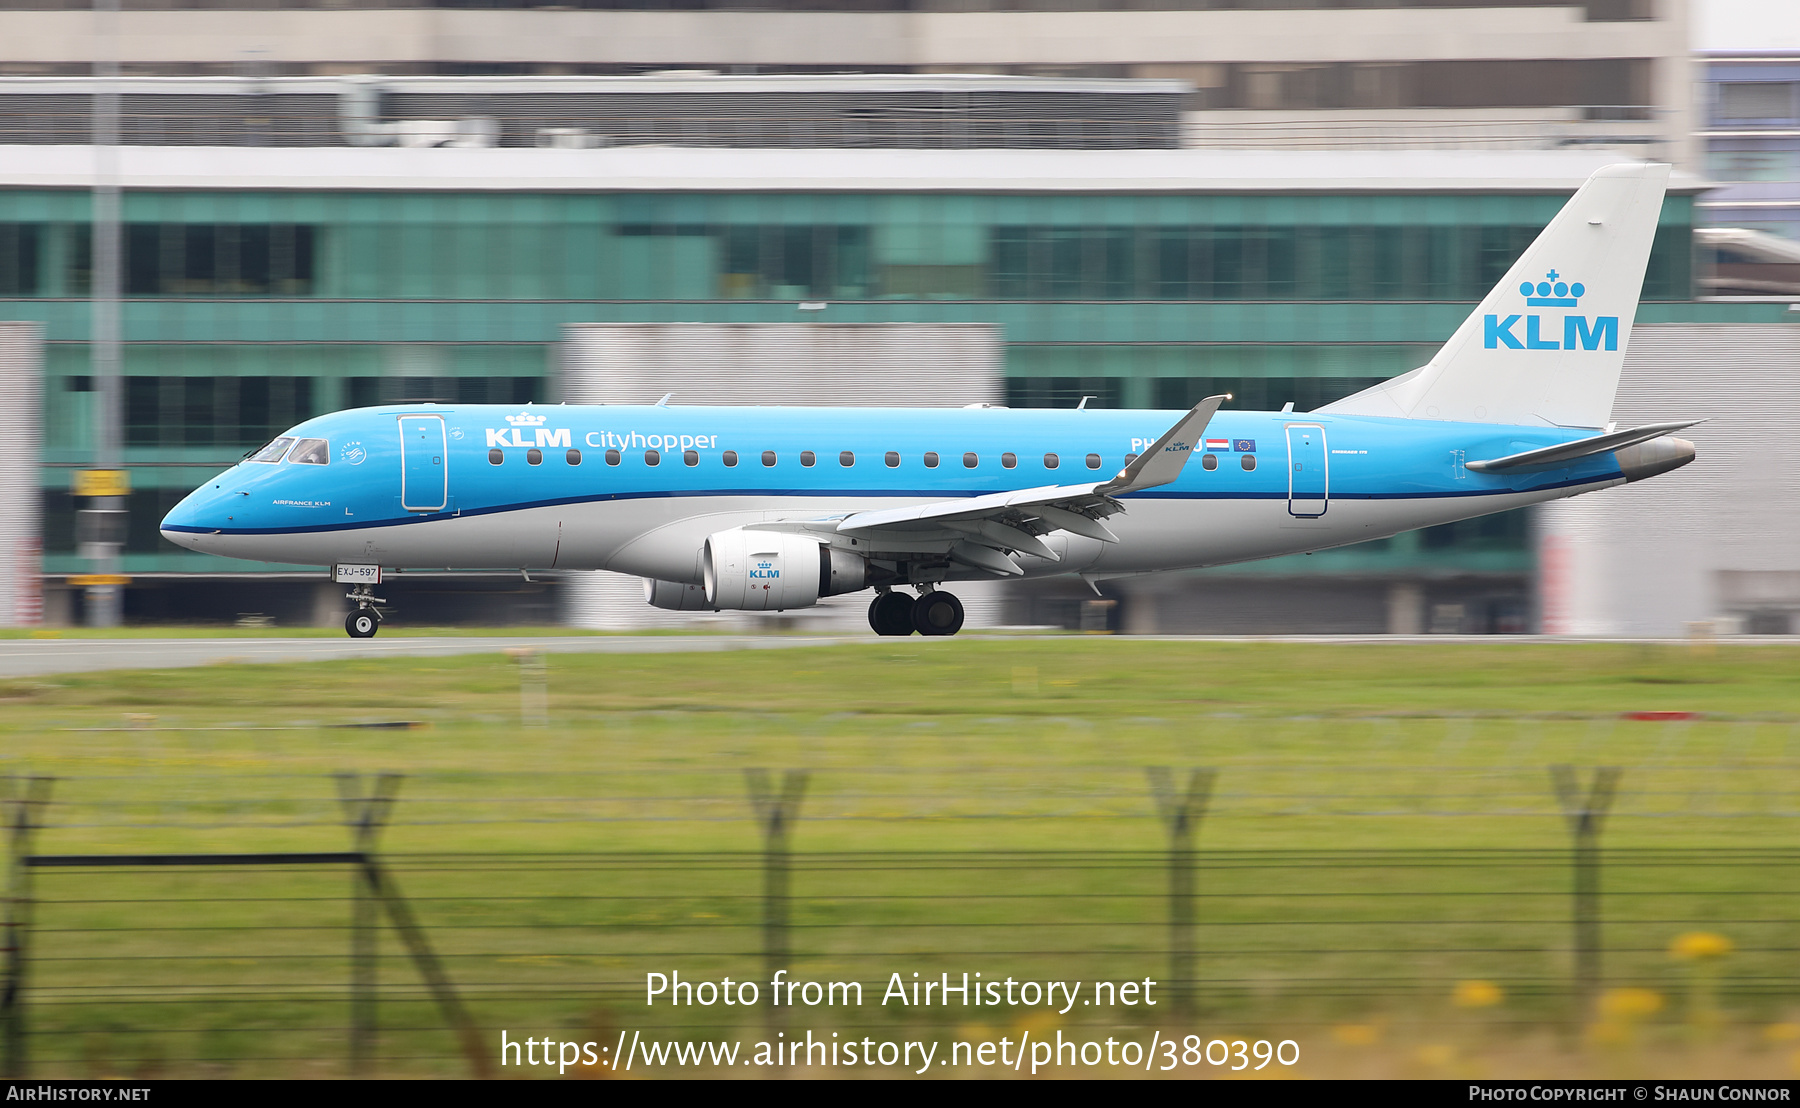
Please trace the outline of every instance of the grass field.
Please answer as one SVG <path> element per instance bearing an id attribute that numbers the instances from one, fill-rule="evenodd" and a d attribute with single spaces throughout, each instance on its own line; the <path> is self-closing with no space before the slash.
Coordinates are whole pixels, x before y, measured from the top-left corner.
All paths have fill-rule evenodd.
<path id="1" fill-rule="evenodd" d="M 1162 829 L 1146 786 L 1145 766 L 1214 767 L 1220 775 L 1199 836 L 1202 1024 L 1286 1033 L 1341 1073 L 1386 1057 L 1387 1073 L 1417 1069 L 1399 1028 L 1431 1028 L 1433 1060 L 1508 1068 L 1555 1055 L 1574 1068 L 1673 1064 L 1666 1049 L 1584 1054 L 1560 1038 L 1534 1055 L 1519 1045 L 1568 1019 L 1568 841 L 1547 766 L 1624 766 L 1622 789 L 1608 819 L 1607 979 L 1665 998 L 1632 1049 L 1684 1043 L 1711 1026 L 1681 1008 L 1697 979 L 1665 952 L 1677 933 L 1714 929 L 1738 947 L 1719 967 L 1724 1042 L 1682 1057 L 1788 1073 L 1784 1035 L 1797 1007 L 1792 863 L 1800 859 L 1800 650 L 1782 647 L 1206 644 L 1075 639 L 920 641 L 764 652 L 548 657 L 549 717 L 542 727 L 522 721 L 518 664 L 499 655 L 80 675 L 0 683 L 0 729 L 11 770 L 58 777 L 38 851 L 342 850 L 349 846 L 329 773 L 403 772 L 406 784 L 382 843 L 427 930 L 483 1025 L 575 1029 L 648 1025 L 632 995 L 646 967 L 739 977 L 760 972 L 761 857 L 742 774 L 752 766 L 812 773 L 792 844 L 795 974 L 878 982 L 891 968 L 1142 979 L 1167 968 Z M 343 872 L 104 873 L 42 874 L 32 977 L 34 1052 L 44 1072 L 341 1073 L 348 878 Z M 450 1042 L 391 938 L 384 936 L 382 1072 L 458 1073 Z M 1477 1012 L 1452 1009 L 1450 990 L 1466 978 L 1498 981 L 1506 1002 Z M 1677 723 L 1622 721 L 1629 711 L 1702 712 Z M 900 1018 L 864 1011 L 829 1024 L 846 1029 Z M 422 725 L 405 731 L 346 726 L 399 720 Z"/>

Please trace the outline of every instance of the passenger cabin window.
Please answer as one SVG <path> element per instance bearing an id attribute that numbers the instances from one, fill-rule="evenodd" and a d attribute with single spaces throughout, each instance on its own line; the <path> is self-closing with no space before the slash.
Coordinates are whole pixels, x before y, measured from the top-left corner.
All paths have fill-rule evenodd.
<path id="1" fill-rule="evenodd" d="M 621 454 L 619 450 L 615 449 L 608 449 L 604 455 L 604 459 L 607 465 L 612 466 L 616 466 L 620 464 L 621 460 Z"/>
<path id="2" fill-rule="evenodd" d="M 693 450 L 687 450 L 683 452 L 683 460 L 685 465 L 691 467 L 697 466 L 699 461 L 699 456 L 697 451 Z"/>
<path id="3" fill-rule="evenodd" d="M 923 456 L 924 463 L 927 468 L 937 468 L 940 460 L 937 452 L 926 452 Z"/>
<path id="4" fill-rule="evenodd" d="M 763 466 L 768 467 L 774 467 L 777 463 L 777 457 L 776 452 L 769 450 L 765 450 L 761 455 L 761 461 Z"/>
<path id="5" fill-rule="evenodd" d="M 847 468 L 855 466 L 855 457 L 853 451 L 842 451 L 839 456 L 840 466 Z"/>
<path id="6" fill-rule="evenodd" d="M 1204 470 L 1209 471 L 1213 471 L 1217 469 L 1218 465 L 1218 460 L 1216 454 L 1207 453 L 1202 456 L 1201 463 Z"/>
<path id="7" fill-rule="evenodd" d="M 1250 454 L 1241 455 L 1240 463 L 1243 470 L 1248 471 L 1253 471 L 1256 467 L 1256 460 L 1254 455 Z"/>
<path id="8" fill-rule="evenodd" d="M 1004 468 L 1011 469 L 1016 467 L 1017 463 L 1017 456 L 1015 453 L 1007 452 L 1002 454 L 1001 461 Z"/>
<path id="9" fill-rule="evenodd" d="M 1044 468 L 1053 470 L 1058 468 L 1060 463 L 1058 455 L 1054 453 L 1048 453 L 1044 455 Z"/>
<path id="10" fill-rule="evenodd" d="M 252 455 L 248 460 L 253 463 L 268 464 L 278 463 L 294 443 L 294 438 L 285 436 L 274 439 L 263 448 Z"/>
<path id="11" fill-rule="evenodd" d="M 900 462 L 900 456 L 898 452 L 892 451 L 885 452 L 884 460 L 885 464 L 888 468 L 895 468 L 899 466 Z"/>
<path id="12" fill-rule="evenodd" d="M 1088 454 L 1085 460 L 1087 468 L 1091 470 L 1098 470 L 1101 465 L 1101 459 L 1099 454 Z"/>
<path id="13" fill-rule="evenodd" d="M 566 461 L 568 465 L 575 466 L 579 466 L 583 460 L 580 449 L 569 449 L 566 454 Z"/>
<path id="14" fill-rule="evenodd" d="M 979 456 L 974 452 L 965 452 L 961 458 L 965 467 L 972 469 L 977 467 L 979 463 Z"/>
<path id="15" fill-rule="evenodd" d="M 503 464 L 504 458 L 504 454 L 502 450 L 497 448 L 489 449 L 488 455 L 488 459 L 491 465 L 499 465 Z"/>
<path id="16" fill-rule="evenodd" d="M 733 450 L 725 450 L 722 456 L 725 466 L 729 468 L 733 468 L 737 466 L 739 460 L 737 452 Z"/>
<path id="17" fill-rule="evenodd" d="M 541 449 L 536 448 L 532 448 L 527 451 L 527 460 L 529 465 L 536 466 L 541 464 L 543 460 L 543 455 Z"/>
<path id="18" fill-rule="evenodd" d="M 1139 456 L 1137 453 L 1127 453 L 1124 458 L 1124 465 L 1127 466 L 1131 465 Z"/>
<path id="19" fill-rule="evenodd" d="M 299 440 L 289 459 L 292 464 L 329 465 L 329 444 L 327 440 L 311 438 Z"/>
<path id="20" fill-rule="evenodd" d="M 649 449 L 645 451 L 645 464 L 652 467 L 660 465 L 660 452 L 655 449 Z"/>
<path id="21" fill-rule="evenodd" d="M 805 467 L 811 467 L 815 465 L 816 459 L 816 452 L 810 451 L 802 451 L 800 457 L 801 464 Z"/>

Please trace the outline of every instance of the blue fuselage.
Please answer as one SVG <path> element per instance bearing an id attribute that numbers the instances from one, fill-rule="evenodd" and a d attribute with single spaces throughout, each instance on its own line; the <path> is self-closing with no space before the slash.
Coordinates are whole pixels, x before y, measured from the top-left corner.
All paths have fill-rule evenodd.
<path id="1" fill-rule="evenodd" d="M 425 405 L 348 410 L 309 420 L 283 435 L 297 443 L 277 462 L 245 461 L 205 483 L 170 512 L 161 527 L 172 542 L 225 555 L 304 564 L 370 561 L 404 567 L 611 569 L 680 581 L 697 579 L 693 553 L 708 533 L 747 522 L 826 518 L 871 509 L 1109 478 L 1181 417 L 1178 411 Z M 1031 567 L 1033 572 L 1145 570 L 1207 565 L 1344 544 L 1619 483 L 1625 479 L 1613 455 L 1604 452 L 1559 467 L 1479 474 L 1464 464 L 1576 440 L 1593 431 L 1347 416 L 1220 411 L 1177 481 L 1121 499 L 1127 510 L 1113 520 L 1120 544 L 1074 543 L 1064 561 Z M 309 465 L 297 447 L 310 442 Z"/>

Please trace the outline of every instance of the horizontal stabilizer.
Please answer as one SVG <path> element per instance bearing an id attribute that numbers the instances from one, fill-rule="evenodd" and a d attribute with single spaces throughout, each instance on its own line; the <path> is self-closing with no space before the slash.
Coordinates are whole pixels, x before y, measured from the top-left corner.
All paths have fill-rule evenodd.
<path id="1" fill-rule="evenodd" d="M 1641 426 L 1493 459 L 1466 462 L 1466 469 L 1478 472 L 1490 472 L 1564 464 L 1589 456 L 1612 451 L 1642 443 L 1697 424 L 1704 420 L 1691 420 Z"/>

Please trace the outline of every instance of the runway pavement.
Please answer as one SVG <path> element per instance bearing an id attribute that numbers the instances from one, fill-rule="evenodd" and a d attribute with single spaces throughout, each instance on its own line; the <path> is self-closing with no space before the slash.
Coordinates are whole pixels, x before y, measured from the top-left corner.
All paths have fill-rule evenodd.
<path id="1" fill-rule="evenodd" d="M 708 636 L 396 637 L 367 640 L 251 638 L 99 639 L 0 639 L 0 679 L 100 670 L 181 668 L 221 664 L 282 663 L 499 653 L 509 648 L 535 648 L 548 653 L 609 653 L 636 654 L 796 648 L 873 641 L 873 637 L 785 636 Z"/>
<path id="2" fill-rule="evenodd" d="M 1693 640 L 1641 638 L 1577 639 L 1554 636 L 1377 635 L 1220 636 L 1112 636 L 1101 638 L 1056 634 L 984 635 L 978 632 L 950 638 L 881 639 L 871 635 L 687 635 L 392 637 L 363 640 L 326 638 L 0 639 L 0 678 L 125 669 L 166 669 L 223 664 L 298 663 L 342 660 L 500 653 L 509 648 L 534 648 L 551 653 L 649 654 L 867 645 L 900 643 L 948 649 L 957 642 L 1100 641 L 1137 644 L 1164 642 L 1303 643 L 1363 646 L 1418 644 L 1500 646 L 1535 643 L 1619 643 L 1694 645 Z M 1800 646 L 1800 637 L 1738 635 L 1705 641 L 1720 646 Z"/>

